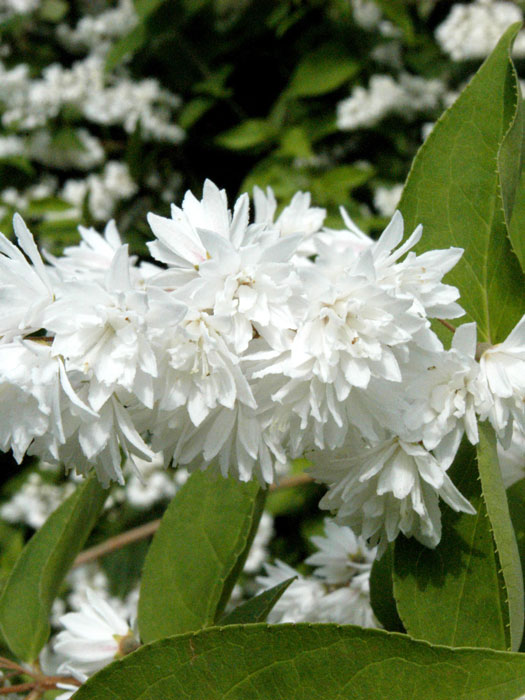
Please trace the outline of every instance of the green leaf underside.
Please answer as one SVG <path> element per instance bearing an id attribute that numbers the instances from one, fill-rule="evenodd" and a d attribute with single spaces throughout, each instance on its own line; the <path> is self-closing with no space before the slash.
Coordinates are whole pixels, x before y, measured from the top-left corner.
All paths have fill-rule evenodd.
<path id="1" fill-rule="evenodd" d="M 520 647 L 523 635 L 524 615 L 524 596 L 523 577 L 519 552 L 510 516 L 507 498 L 498 459 L 495 434 L 488 421 L 479 425 L 479 432 L 480 440 L 477 449 L 478 464 L 483 494 L 492 528 L 492 532 L 498 553 L 502 574 L 507 592 L 510 621 L 511 649 L 517 651 Z"/>
<path id="2" fill-rule="evenodd" d="M 525 691 L 525 655 L 490 650 L 454 649 L 433 646 L 396 633 L 329 624 L 259 625 L 216 628 L 158 641 L 103 669 L 76 692 L 75 700 L 204 700 L 404 700 L 411 697 L 429 700 L 512 700 Z"/>
<path id="3" fill-rule="evenodd" d="M 170 635 L 197 630 L 214 623 L 226 603 L 246 556 L 261 514 L 263 501 L 262 491 L 255 482 L 243 483 L 233 478 L 225 479 L 208 471 L 194 473 L 173 499 L 167 509 L 147 555 L 142 578 L 138 614 L 139 627 L 142 641 L 148 642 Z"/>
<path id="4" fill-rule="evenodd" d="M 510 48 L 520 25 L 513 25 L 505 33 L 494 50 L 452 107 L 442 116 L 417 154 L 408 178 L 400 204 L 408 235 L 419 223 L 423 224 L 423 236 L 415 251 L 420 253 L 428 250 L 457 246 L 465 250 L 463 257 L 447 277 L 447 281 L 460 289 L 461 304 L 467 312 L 460 322 L 477 321 L 479 341 L 501 342 L 525 312 L 525 299 L 523 293 L 525 278 L 510 244 L 507 227 L 514 198 L 515 174 L 521 159 L 522 120 L 518 81 L 510 57 Z"/>
<path id="5" fill-rule="evenodd" d="M 286 590 L 297 577 L 292 577 L 286 580 L 250 599 L 240 605 L 220 620 L 220 626 L 228 625 L 264 622 L 270 612 Z"/>
<path id="6" fill-rule="evenodd" d="M 5 641 L 16 656 L 26 661 L 35 660 L 48 638 L 50 629 L 48 619 L 53 601 L 65 576 L 94 526 L 106 499 L 107 493 L 100 485 L 94 474 L 80 485 L 76 490 L 48 519 L 25 546 L 12 571 L 0 598 L 0 627 Z"/>
<path id="7" fill-rule="evenodd" d="M 370 600 L 374 614 L 384 628 L 389 631 L 405 632 L 404 626 L 398 614 L 393 591 L 393 555 L 394 545 L 391 544 L 380 559 L 375 560 L 372 567 L 370 579 Z"/>
<path id="8" fill-rule="evenodd" d="M 408 633 L 415 638 L 455 647 L 461 646 L 482 647 L 505 650 L 510 647 L 508 608 L 503 580 L 499 574 L 500 564 L 478 478 L 475 450 L 465 439 L 449 474 L 458 488 L 476 509 L 476 515 L 457 513 L 442 505 L 442 538 L 440 544 L 432 550 L 411 539 L 400 538 L 396 541 L 394 559 L 394 593 L 398 611 Z"/>

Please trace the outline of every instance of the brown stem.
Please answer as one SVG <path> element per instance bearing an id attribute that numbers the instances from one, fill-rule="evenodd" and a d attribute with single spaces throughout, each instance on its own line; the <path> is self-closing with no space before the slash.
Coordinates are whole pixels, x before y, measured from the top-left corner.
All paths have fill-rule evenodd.
<path id="1" fill-rule="evenodd" d="M 36 673 L 30 669 L 26 668 L 15 662 L 9 659 L 0 656 L 0 668 L 5 668 L 10 669 L 18 673 L 32 676 L 36 677 Z"/>
<path id="2" fill-rule="evenodd" d="M 35 690 L 35 685 L 36 681 L 31 681 L 31 682 L 0 688 L 0 695 L 6 695 L 17 692 L 27 692 Z"/>
<path id="3" fill-rule="evenodd" d="M 97 559 L 130 544 L 141 540 L 151 536 L 156 532 L 160 524 L 160 518 L 147 523 L 110 538 L 99 544 L 85 550 L 78 555 L 74 562 L 73 567 L 77 567 Z M 312 482 L 312 478 L 306 473 L 300 474 L 284 478 L 278 483 L 274 483 L 269 486 L 269 491 L 282 490 L 280 489 L 291 488 Z"/>
<path id="4" fill-rule="evenodd" d="M 440 319 L 436 319 L 449 330 L 454 333 L 456 330 L 456 328 L 451 324 L 447 321 L 439 318 Z"/>

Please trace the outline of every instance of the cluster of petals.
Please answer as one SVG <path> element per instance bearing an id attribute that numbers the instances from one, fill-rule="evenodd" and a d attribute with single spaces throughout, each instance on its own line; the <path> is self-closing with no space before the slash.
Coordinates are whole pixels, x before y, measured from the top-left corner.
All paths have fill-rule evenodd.
<path id="1" fill-rule="evenodd" d="M 94 467 L 102 482 L 122 481 L 121 460 L 150 460 L 161 451 L 166 461 L 196 469 L 211 465 L 223 474 L 270 484 L 292 458 L 308 454 L 316 464 L 314 476 L 329 486 L 322 504 L 381 548 L 401 532 L 433 546 L 440 540 L 439 498 L 458 510 L 472 511 L 446 475 L 464 433 L 475 444 L 478 418 L 491 420 L 504 450 L 510 450 L 513 435 L 525 434 L 525 319 L 521 321 L 503 343 L 478 349 L 474 324 L 460 326 L 446 351 L 431 326 L 431 320 L 460 318 L 459 290 L 441 281 L 463 254 L 458 248 L 417 253 L 413 250 L 424 234 L 420 225 L 404 240 L 404 221 L 398 211 L 376 242 L 359 230 L 343 210 L 344 230 L 325 228 L 324 210 L 311 206 L 310 195 L 299 192 L 278 215 L 273 191 L 255 189 L 253 212 L 246 193 L 230 209 L 225 192 L 206 180 L 201 200 L 188 191 L 180 207 L 172 205 L 171 216 L 148 215 L 153 239 L 148 245 L 155 262 L 141 262 L 129 253 L 112 221 L 102 234 L 81 227 L 81 242 L 58 257 L 41 255 L 21 217 L 15 216 L 14 225 L 18 246 L 0 237 L 0 339 L 1 449 L 11 449 L 19 462 L 27 452 L 84 473 Z"/>
<path id="2" fill-rule="evenodd" d="M 368 547 L 364 540 L 355 536 L 350 528 L 337 524 L 328 518 L 325 522 L 325 535 L 310 538 L 319 550 L 305 560 L 305 564 L 315 567 L 312 576 L 304 575 L 278 559 L 274 564 L 265 563 L 265 574 L 256 577 L 260 590 L 266 590 L 292 578 L 294 579 L 268 615 L 269 623 L 304 622 L 329 622 L 341 624 L 353 624 L 365 627 L 378 627 L 370 604 L 369 585 L 371 568 L 376 554 L 375 549 Z"/>

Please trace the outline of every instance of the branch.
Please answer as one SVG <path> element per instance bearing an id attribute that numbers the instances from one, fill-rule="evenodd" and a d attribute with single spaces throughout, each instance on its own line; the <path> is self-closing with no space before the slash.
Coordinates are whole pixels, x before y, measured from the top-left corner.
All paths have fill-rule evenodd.
<path id="1" fill-rule="evenodd" d="M 456 328 L 451 324 L 447 321 L 443 319 L 438 318 L 437 320 L 449 330 L 454 333 L 456 330 Z"/>
<path id="2" fill-rule="evenodd" d="M 78 555 L 73 564 L 73 567 L 77 567 L 97 559 L 130 544 L 147 538 L 151 536 L 156 532 L 160 525 L 160 519 L 156 519 L 145 524 L 132 529 L 110 538 L 99 544 L 85 550 Z M 269 486 L 269 491 L 282 490 L 280 489 L 291 488 L 313 482 L 312 477 L 305 473 L 300 474 L 284 478 L 278 483 L 274 483 Z"/>

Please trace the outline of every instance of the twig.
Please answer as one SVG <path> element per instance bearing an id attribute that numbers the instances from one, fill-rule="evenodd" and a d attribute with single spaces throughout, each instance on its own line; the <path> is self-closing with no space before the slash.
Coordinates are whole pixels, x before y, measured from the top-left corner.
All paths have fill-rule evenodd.
<path id="1" fill-rule="evenodd" d="M 40 700 L 40 698 L 42 698 L 44 691 L 38 690 L 40 689 L 35 688 L 26 696 L 26 700 Z"/>
<path id="2" fill-rule="evenodd" d="M 4 657 L 0 656 L 0 668 L 6 668 L 15 671 L 20 674 L 24 674 L 29 675 L 34 677 L 37 675 L 30 669 L 26 668 L 15 662 L 11 660 Z"/>
<path id="3" fill-rule="evenodd" d="M 156 519 L 145 524 L 134 528 L 113 537 L 99 544 L 85 550 L 78 555 L 74 562 L 73 567 L 79 566 L 103 556 L 134 542 L 142 540 L 154 534 L 160 525 L 160 519 Z"/>
<path id="4" fill-rule="evenodd" d="M 449 330 L 454 333 L 456 330 L 456 328 L 451 324 L 447 321 L 443 319 L 439 318 L 437 320 Z"/>
<path id="5" fill-rule="evenodd" d="M 131 529 L 125 532 L 110 538 L 99 544 L 85 550 L 78 555 L 74 562 L 73 567 L 77 567 L 97 559 L 133 543 L 147 538 L 153 535 L 159 527 L 160 523 L 160 519 L 155 519 L 145 524 Z M 312 482 L 312 478 L 306 473 L 300 474 L 284 478 L 278 483 L 274 483 L 269 486 L 269 491 L 281 490 L 287 488 L 291 488 Z"/>

